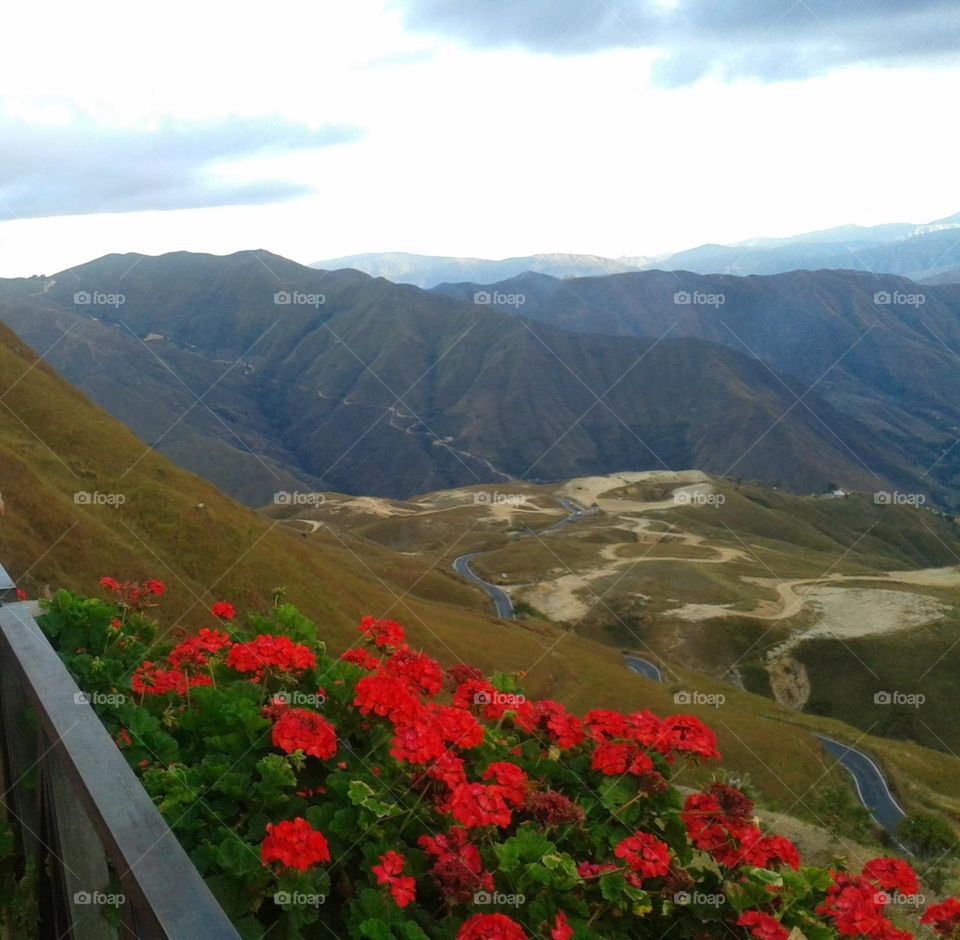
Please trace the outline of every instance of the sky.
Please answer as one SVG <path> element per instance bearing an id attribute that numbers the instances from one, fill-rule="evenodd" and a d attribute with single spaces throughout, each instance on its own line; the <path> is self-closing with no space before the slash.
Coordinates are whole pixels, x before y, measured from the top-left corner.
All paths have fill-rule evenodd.
<path id="1" fill-rule="evenodd" d="M 40 0 L 5 10 L 5 48 L 0 63 L 0 277 L 51 273 L 109 252 L 230 251 L 262 247 L 304 263 L 371 250 L 496 258 L 547 251 L 648 257 L 705 243 L 784 235 L 847 223 L 926 222 L 960 211 L 951 103 L 960 65 L 960 4 L 947 0 L 347 0 L 262 3 L 170 0 L 161 7 L 102 1 L 80 5 Z"/>

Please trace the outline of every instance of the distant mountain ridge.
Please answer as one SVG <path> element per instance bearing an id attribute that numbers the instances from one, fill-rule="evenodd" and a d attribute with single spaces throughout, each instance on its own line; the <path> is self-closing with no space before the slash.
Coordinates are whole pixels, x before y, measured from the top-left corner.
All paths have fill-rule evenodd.
<path id="1" fill-rule="evenodd" d="M 328 270 L 350 268 L 398 282 L 430 288 L 446 283 L 470 282 L 485 286 L 529 272 L 564 278 L 598 276 L 641 270 L 685 270 L 703 274 L 777 274 L 795 270 L 842 269 L 894 274 L 935 283 L 940 276 L 951 277 L 953 269 L 960 267 L 960 212 L 928 223 L 890 223 L 872 226 L 845 225 L 786 237 L 756 237 L 732 245 L 710 244 L 652 257 L 624 256 L 615 259 L 591 255 L 561 254 L 540 254 L 493 261 L 486 259 L 430 256 L 396 252 L 359 254 L 314 263 L 312 267 Z"/>
<path id="2" fill-rule="evenodd" d="M 158 257 L 111 255 L 60 273 L 55 278 L 0 281 L 0 317 L 34 346 L 47 351 L 47 362 L 162 453 L 250 504 L 269 503 L 277 492 L 325 490 L 393 496 L 512 478 L 544 480 L 623 469 L 696 467 L 812 492 L 831 482 L 864 491 L 907 485 L 939 497 L 953 493 L 952 479 L 919 479 L 945 432 L 920 436 L 879 434 L 861 411 L 840 408 L 813 389 L 796 405 L 806 387 L 791 363 L 775 366 L 711 335 L 674 335 L 668 329 L 619 331 L 607 324 L 534 322 L 554 316 L 545 299 L 526 287 L 532 319 L 463 299 L 370 277 L 355 271 L 322 272 L 259 250 L 223 257 L 178 253 Z M 628 295 L 655 271 L 584 280 Z M 830 282 L 829 308 L 843 305 L 851 287 L 842 279 Z M 583 283 L 527 274 L 548 292 Z M 670 293 L 658 316 L 676 316 Z M 855 394 L 876 394 L 860 384 Z M 829 344 L 816 355 L 830 357 Z"/>
<path id="3" fill-rule="evenodd" d="M 645 259 L 609 259 L 593 255 L 575 254 L 541 254 L 495 260 L 423 255 L 400 252 L 388 252 L 353 255 L 314 263 L 310 267 L 325 270 L 355 269 L 376 277 L 383 277 L 396 283 L 407 283 L 426 288 L 447 281 L 474 281 L 484 283 L 502 280 L 529 271 L 535 271 L 557 277 L 600 275 L 639 270 Z"/>

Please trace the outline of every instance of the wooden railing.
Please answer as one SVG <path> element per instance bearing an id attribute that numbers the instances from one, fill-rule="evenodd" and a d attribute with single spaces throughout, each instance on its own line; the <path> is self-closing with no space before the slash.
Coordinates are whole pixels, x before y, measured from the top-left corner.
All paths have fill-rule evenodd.
<path id="1" fill-rule="evenodd" d="M 0 805 L 19 836 L 23 858 L 35 860 L 39 940 L 115 940 L 132 937 L 147 940 L 240 940 L 237 933 L 33 617 L 27 604 L 15 602 L 15 585 L 0 566 Z"/>

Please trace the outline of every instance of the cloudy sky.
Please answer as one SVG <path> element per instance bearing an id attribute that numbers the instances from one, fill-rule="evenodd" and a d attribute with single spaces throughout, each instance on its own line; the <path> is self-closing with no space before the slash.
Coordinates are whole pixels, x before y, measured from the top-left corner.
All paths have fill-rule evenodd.
<path id="1" fill-rule="evenodd" d="M 263 3 L 171 0 L 159 7 L 107 2 L 70 4 L 39 1 L 6 9 L 0 75 L 0 276 L 49 273 L 108 252 L 190 250 L 220 253 L 261 246 L 303 262 L 358 252 L 396 250 L 493 258 L 550 251 L 639 256 L 760 235 L 782 235 L 849 222 L 928 221 L 960 211 L 952 94 L 960 68 L 960 4 L 949 0 L 344 0 Z"/>

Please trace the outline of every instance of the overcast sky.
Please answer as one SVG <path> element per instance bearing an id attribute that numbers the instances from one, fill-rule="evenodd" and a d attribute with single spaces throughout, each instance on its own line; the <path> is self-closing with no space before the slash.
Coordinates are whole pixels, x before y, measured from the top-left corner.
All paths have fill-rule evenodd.
<path id="1" fill-rule="evenodd" d="M 849 222 L 928 221 L 960 211 L 956 171 L 955 89 L 960 65 L 960 5 L 952 0 L 341 0 L 263 3 L 170 0 L 157 8 L 121 2 L 39 3 L 7 7 L 0 72 L 0 276 L 49 273 L 111 251 L 227 251 L 263 247 L 303 262 L 359 252 L 395 250 L 495 258 L 541 252 L 645 255 L 762 235 L 785 235 Z"/>

